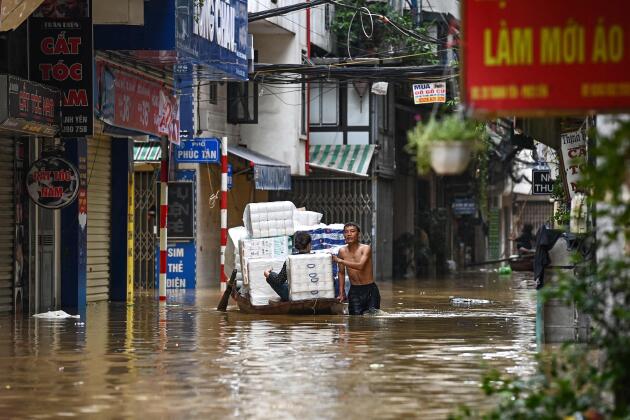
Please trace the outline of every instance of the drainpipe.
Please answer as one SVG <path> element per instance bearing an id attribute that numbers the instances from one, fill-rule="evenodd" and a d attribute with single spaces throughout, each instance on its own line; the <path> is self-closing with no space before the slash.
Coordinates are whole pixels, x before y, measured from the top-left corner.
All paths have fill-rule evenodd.
<path id="1" fill-rule="evenodd" d="M 306 85 L 306 114 L 305 118 L 306 130 L 305 155 L 305 175 L 308 176 L 310 172 L 310 101 L 310 82 L 307 82 Z M 311 8 L 307 6 L 306 11 L 306 33 L 307 53 L 307 57 L 310 61 L 311 53 L 311 44 L 310 40 L 311 38 Z M 311 0 L 306 0 L 307 4 Z"/>

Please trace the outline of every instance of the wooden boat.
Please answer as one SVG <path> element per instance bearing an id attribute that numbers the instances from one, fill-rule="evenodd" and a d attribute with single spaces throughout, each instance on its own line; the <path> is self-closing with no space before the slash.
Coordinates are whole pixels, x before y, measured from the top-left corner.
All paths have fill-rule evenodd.
<path id="1" fill-rule="evenodd" d="M 529 254 L 519 255 L 509 260 L 510 268 L 511 266 L 512 271 L 533 271 L 534 255 L 536 254 Z"/>
<path id="2" fill-rule="evenodd" d="M 252 305 L 249 296 L 243 296 L 233 288 L 231 294 L 232 297 L 237 304 L 240 311 L 248 314 L 271 315 L 320 315 L 343 314 L 344 304 L 340 303 L 337 299 L 315 299 L 300 301 L 274 302 L 267 305 L 257 306 Z"/>

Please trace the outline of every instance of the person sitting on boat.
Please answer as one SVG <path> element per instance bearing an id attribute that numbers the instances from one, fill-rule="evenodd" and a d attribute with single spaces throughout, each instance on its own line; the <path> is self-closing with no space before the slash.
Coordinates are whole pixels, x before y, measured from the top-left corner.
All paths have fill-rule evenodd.
<path id="1" fill-rule="evenodd" d="M 285 262 L 280 272 L 276 273 L 270 270 L 265 271 L 264 274 L 267 282 L 280 297 L 282 301 L 289 301 L 289 289 L 287 275 L 287 266 Z M 293 240 L 294 246 L 298 254 L 307 254 L 311 252 L 311 238 L 310 233 L 299 231 L 294 234 Z"/>
<path id="2" fill-rule="evenodd" d="M 347 270 L 351 285 L 348 294 L 349 311 L 350 315 L 362 315 L 365 313 L 370 313 L 380 309 L 380 293 L 373 279 L 372 256 L 371 246 L 359 243 L 360 227 L 355 223 L 351 222 L 344 225 L 344 238 L 347 244 L 339 250 L 338 256 L 333 256 L 333 261 L 337 263 L 339 267 L 339 299 L 342 303 L 345 299 L 345 271 Z"/>
<path id="3" fill-rule="evenodd" d="M 520 254 L 528 254 L 533 252 L 534 235 L 533 234 L 533 226 L 530 224 L 525 224 L 523 227 L 520 235 L 514 239 L 516 245 L 517 253 Z"/>

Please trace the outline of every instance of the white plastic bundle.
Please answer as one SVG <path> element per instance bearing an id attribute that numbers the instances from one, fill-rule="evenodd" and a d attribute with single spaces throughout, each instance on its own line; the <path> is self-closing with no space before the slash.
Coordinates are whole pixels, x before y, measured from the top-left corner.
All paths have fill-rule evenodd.
<path id="1" fill-rule="evenodd" d="M 247 238 L 247 230 L 242 226 L 231 228 L 228 231 L 228 239 L 225 252 L 224 274 L 229 278 L 234 268 L 237 269 L 237 275 L 236 280 L 242 279 L 241 259 L 239 249 L 239 243 L 240 239 Z"/>
<path id="2" fill-rule="evenodd" d="M 308 254 L 292 255 L 288 257 L 287 268 L 290 300 L 295 301 L 324 298 L 334 298 L 335 296 L 332 268 L 332 259 L 330 254 Z"/>
<path id="3" fill-rule="evenodd" d="M 260 259 L 250 259 L 247 265 L 247 269 L 249 284 L 249 292 L 252 305 L 256 306 L 267 305 L 270 299 L 279 299 L 278 295 L 268 284 L 264 275 L 264 271 L 271 269 L 276 273 L 280 272 L 286 259 L 284 258 L 264 258 Z"/>
<path id="4" fill-rule="evenodd" d="M 294 203 L 287 201 L 275 202 L 251 203 L 246 206 L 243 217 L 243 221 L 248 233 L 251 238 L 259 238 L 280 236 L 291 235 L 295 232 L 293 218 L 295 208 Z"/>
<path id="5" fill-rule="evenodd" d="M 301 230 L 305 230 L 309 227 L 320 224 L 323 214 L 318 212 L 303 210 L 296 210 L 293 215 L 294 219 L 294 225 L 296 231 Z"/>

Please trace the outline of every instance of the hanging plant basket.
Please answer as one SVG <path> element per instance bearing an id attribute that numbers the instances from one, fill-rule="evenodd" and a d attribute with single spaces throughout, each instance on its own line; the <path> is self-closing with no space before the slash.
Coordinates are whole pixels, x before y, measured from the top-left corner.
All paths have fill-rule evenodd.
<path id="1" fill-rule="evenodd" d="M 432 118 L 427 122 L 417 124 L 408 134 L 408 144 L 406 150 L 415 156 L 418 172 L 425 175 L 432 169 L 439 175 L 455 175 L 463 173 L 466 169 L 471 159 L 473 153 L 481 148 L 486 137 L 484 124 L 471 120 L 464 119 L 456 114 L 444 115 L 440 120 Z"/>
<path id="2" fill-rule="evenodd" d="M 467 168 L 472 156 L 472 143 L 464 141 L 436 141 L 431 144 L 430 149 L 431 160 L 430 161 L 431 166 L 438 175 L 457 175 L 463 173 Z"/>

